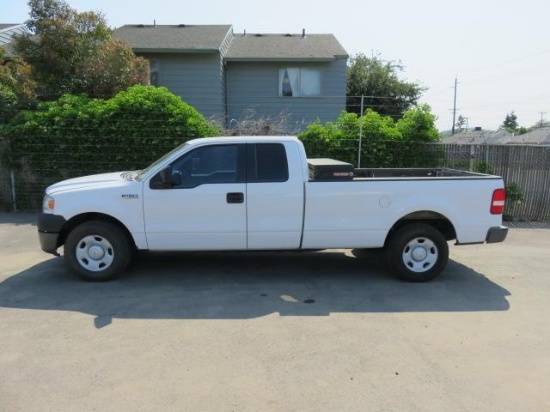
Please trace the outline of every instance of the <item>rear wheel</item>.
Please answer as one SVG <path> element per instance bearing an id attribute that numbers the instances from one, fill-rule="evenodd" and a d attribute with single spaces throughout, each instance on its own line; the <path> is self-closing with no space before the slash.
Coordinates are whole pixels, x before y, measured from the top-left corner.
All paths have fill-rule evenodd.
<path id="1" fill-rule="evenodd" d="M 127 268 L 132 256 L 132 250 L 129 239 L 119 227 L 109 222 L 96 220 L 83 223 L 71 231 L 66 240 L 64 254 L 65 262 L 69 269 L 85 280 L 94 281 L 103 281 L 110 280 L 120 274 Z"/>
<path id="2" fill-rule="evenodd" d="M 446 240 L 440 231 L 429 225 L 421 223 L 414 223 L 405 226 L 396 231 L 389 243 L 387 253 L 388 265 L 392 271 L 404 280 L 416 282 L 423 282 L 428 281 L 438 276 L 445 267 L 448 261 L 448 245 Z"/>

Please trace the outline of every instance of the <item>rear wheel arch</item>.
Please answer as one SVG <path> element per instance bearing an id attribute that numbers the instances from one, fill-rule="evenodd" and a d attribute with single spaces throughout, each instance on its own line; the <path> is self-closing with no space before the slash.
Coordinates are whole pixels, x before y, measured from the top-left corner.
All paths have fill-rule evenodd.
<path id="1" fill-rule="evenodd" d="M 410 213 L 402 217 L 397 221 L 394 224 L 390 229 L 386 237 L 384 247 L 386 247 L 395 233 L 405 226 L 417 223 L 422 223 L 433 227 L 443 235 L 447 241 L 455 240 L 457 237 L 455 228 L 450 219 L 444 215 L 435 211 L 423 210 Z"/>

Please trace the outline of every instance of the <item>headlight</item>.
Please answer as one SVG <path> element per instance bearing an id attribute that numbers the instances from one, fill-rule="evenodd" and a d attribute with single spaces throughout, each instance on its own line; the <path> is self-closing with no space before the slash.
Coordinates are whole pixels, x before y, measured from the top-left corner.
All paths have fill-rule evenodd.
<path id="1" fill-rule="evenodd" d="M 50 212 L 53 213 L 55 206 L 55 199 L 48 195 L 45 195 L 43 201 L 43 212 L 48 213 L 46 212 Z"/>

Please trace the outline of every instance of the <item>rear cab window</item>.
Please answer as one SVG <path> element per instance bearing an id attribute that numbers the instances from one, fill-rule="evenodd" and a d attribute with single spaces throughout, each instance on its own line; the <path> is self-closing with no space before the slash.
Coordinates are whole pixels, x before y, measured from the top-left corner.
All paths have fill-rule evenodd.
<path id="1" fill-rule="evenodd" d="M 251 183 L 282 182 L 286 182 L 289 177 L 289 173 L 287 157 L 285 146 L 280 143 L 258 143 L 247 145 L 247 182 Z"/>

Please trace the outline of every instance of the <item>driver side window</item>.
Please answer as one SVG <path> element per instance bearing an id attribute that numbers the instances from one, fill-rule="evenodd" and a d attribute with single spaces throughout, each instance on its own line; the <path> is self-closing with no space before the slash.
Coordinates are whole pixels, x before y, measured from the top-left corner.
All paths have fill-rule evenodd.
<path id="1" fill-rule="evenodd" d="M 240 155 L 240 145 L 233 144 L 229 145 L 217 145 L 201 147 L 190 152 L 173 162 L 172 167 L 172 174 L 177 177 L 172 181 L 182 182 L 172 188 L 193 188 L 205 184 L 235 183 L 244 181 L 244 173 L 239 172 L 244 168 L 240 166 L 240 160 L 243 156 Z"/>

